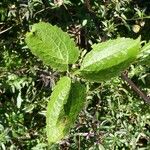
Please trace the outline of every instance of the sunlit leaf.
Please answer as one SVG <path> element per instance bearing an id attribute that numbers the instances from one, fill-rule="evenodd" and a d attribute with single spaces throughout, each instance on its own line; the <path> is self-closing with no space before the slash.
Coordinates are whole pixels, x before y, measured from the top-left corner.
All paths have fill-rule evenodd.
<path id="1" fill-rule="evenodd" d="M 61 71 L 66 71 L 68 68 L 68 64 L 72 64 L 76 62 L 78 58 L 79 54 L 79 50 L 78 49 L 75 45 L 74 41 L 71 39 L 70 38 L 68 34 L 64 32 L 59 28 L 57 26 L 53 26 L 50 24 L 42 22 L 35 24 L 32 27 L 32 28 L 31 32 L 27 33 L 26 38 L 27 39 L 25 39 L 28 46 L 31 50 L 33 54 L 39 57 L 46 65 L 50 65 L 52 68 L 57 69 Z"/>
<path id="2" fill-rule="evenodd" d="M 71 84 L 71 82 L 69 78 L 67 77 L 63 77 L 57 84 L 53 92 L 52 93 L 50 100 L 48 104 L 47 113 L 46 117 L 47 127 L 46 126 L 48 141 L 50 144 L 55 143 L 59 141 L 63 138 L 68 134 L 70 129 L 73 125 L 77 117 L 77 116 L 82 109 L 84 105 L 86 93 L 86 89 L 85 86 L 77 82 Z"/>
<path id="3" fill-rule="evenodd" d="M 127 38 L 119 38 L 115 40 L 110 40 L 106 42 L 100 43 L 92 46 L 92 51 L 87 54 L 84 59 L 80 69 L 79 72 L 80 76 L 81 76 L 90 81 L 100 82 L 101 81 L 108 80 L 113 77 L 117 75 L 122 71 L 124 70 L 136 59 L 139 52 L 140 46 L 140 41 L 139 39 L 135 40 Z"/>
<path id="4" fill-rule="evenodd" d="M 46 126 L 48 141 L 50 143 L 54 143 L 58 141 L 59 140 L 64 137 L 63 128 L 64 128 L 64 124 L 61 125 L 61 124 L 58 125 L 59 120 L 58 120 L 62 110 L 63 110 L 64 104 L 66 103 L 69 96 L 71 86 L 71 82 L 70 78 L 66 77 L 64 77 L 60 79 L 54 89 L 50 98 L 50 102 L 49 100 L 48 104 L 46 118 Z"/>

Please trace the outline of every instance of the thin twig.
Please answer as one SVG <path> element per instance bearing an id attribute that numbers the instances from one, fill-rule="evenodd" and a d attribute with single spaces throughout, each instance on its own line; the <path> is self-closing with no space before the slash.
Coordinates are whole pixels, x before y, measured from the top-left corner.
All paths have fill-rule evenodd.
<path id="1" fill-rule="evenodd" d="M 122 73 L 121 76 L 122 79 L 127 82 L 136 93 L 142 98 L 145 102 L 150 104 L 150 98 L 144 93 L 135 85 L 133 81 L 128 78 L 127 73 Z"/>
<path id="2" fill-rule="evenodd" d="M 78 137 L 78 150 L 80 150 L 81 145 L 80 144 L 80 134 Z"/>
<path id="3" fill-rule="evenodd" d="M 33 16 L 33 18 L 38 14 L 43 12 L 44 11 L 48 10 L 49 8 L 50 10 L 50 7 L 46 7 L 46 8 L 40 10 L 36 12 Z"/>
<path id="4" fill-rule="evenodd" d="M 143 17 L 136 18 L 124 19 L 127 21 L 140 20 L 146 19 L 150 19 L 150 16 L 147 16 Z"/>
<path id="5" fill-rule="evenodd" d="M 14 27 L 12 26 L 2 31 L 0 31 L 0 34 L 2 34 L 12 29 Z"/>
<path id="6" fill-rule="evenodd" d="M 77 133 L 71 136 L 75 136 L 88 137 L 94 137 L 94 133 Z"/>

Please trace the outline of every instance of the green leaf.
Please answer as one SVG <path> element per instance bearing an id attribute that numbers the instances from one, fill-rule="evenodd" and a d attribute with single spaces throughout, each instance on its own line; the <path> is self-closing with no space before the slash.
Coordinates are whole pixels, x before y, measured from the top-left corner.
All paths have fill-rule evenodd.
<path id="1" fill-rule="evenodd" d="M 65 114 L 68 121 L 66 125 L 65 132 L 66 130 L 66 134 L 72 126 L 76 120 L 78 115 L 82 109 L 83 109 L 86 98 L 86 89 L 85 85 L 82 84 L 78 82 L 74 82 L 76 83 L 72 83 L 72 85 L 68 100 L 64 107 Z"/>
<path id="2" fill-rule="evenodd" d="M 148 43 L 147 43 L 143 46 L 140 54 L 139 57 L 140 61 L 139 59 L 139 63 L 146 65 L 150 65 L 150 42 Z"/>
<path id="3" fill-rule="evenodd" d="M 46 118 L 46 128 L 48 140 L 49 143 L 54 143 L 58 141 L 59 140 L 64 137 L 64 134 L 62 129 L 64 128 L 63 125 L 63 124 L 58 125 L 59 117 L 60 114 L 63 109 L 64 104 L 66 103 L 69 96 L 71 86 L 71 82 L 70 78 L 66 77 L 64 77 L 60 79 L 54 89 L 50 98 L 50 102 L 49 100 L 48 104 Z"/>
<path id="4" fill-rule="evenodd" d="M 150 49 L 150 42 L 148 43 L 147 43 L 143 46 L 141 51 L 144 52 L 149 51 Z"/>
<path id="5" fill-rule="evenodd" d="M 71 82 L 69 78 L 67 77 L 63 77 L 57 84 L 53 92 L 52 93 L 50 100 L 48 104 L 46 122 L 47 122 L 47 126 L 46 127 L 48 140 L 49 144 L 55 143 L 59 141 L 63 138 L 68 134 L 70 129 L 73 125 L 77 117 L 77 116 L 83 107 L 84 106 L 84 102 L 86 95 L 86 90 L 85 86 L 77 82 L 71 84 Z"/>
<path id="6" fill-rule="evenodd" d="M 35 24 L 32 27 L 32 28 L 31 32 L 27 33 L 26 38 L 25 40 L 28 46 L 31 50 L 33 54 L 39 57 L 46 65 L 50 65 L 52 68 L 57 69 L 61 71 L 66 71 L 68 68 L 68 64 L 72 64 L 76 62 L 78 58 L 79 54 L 79 52 L 78 48 L 76 48 L 74 41 L 71 39 L 70 38 L 68 34 L 64 32 L 59 28 L 50 24 L 42 22 Z"/>
<path id="7" fill-rule="evenodd" d="M 127 38 L 119 38 L 115 40 L 110 40 L 106 42 L 100 43 L 92 46 L 92 51 L 87 54 L 84 59 L 80 69 L 79 72 L 80 76 L 81 76 L 90 81 L 100 82 L 106 80 L 108 80 L 113 77 L 118 75 L 120 72 L 124 70 L 136 59 L 139 52 L 140 46 L 140 39 L 135 40 Z"/>

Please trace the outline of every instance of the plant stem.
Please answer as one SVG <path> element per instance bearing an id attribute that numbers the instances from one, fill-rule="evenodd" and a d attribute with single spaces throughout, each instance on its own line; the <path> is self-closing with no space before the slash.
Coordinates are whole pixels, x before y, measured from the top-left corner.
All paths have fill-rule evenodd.
<path id="1" fill-rule="evenodd" d="M 12 26 L 2 31 L 0 31 L 0 34 L 2 34 L 12 29 L 14 27 Z"/>
<path id="2" fill-rule="evenodd" d="M 121 74 L 121 78 L 129 84 L 135 93 L 136 92 L 146 103 L 150 104 L 150 98 L 138 88 L 132 80 L 128 78 L 127 73 L 126 71 L 125 73 L 123 73 Z"/>
<path id="3" fill-rule="evenodd" d="M 150 19 L 150 16 L 144 16 L 146 17 L 142 17 L 136 18 L 126 19 L 127 21 L 140 20 L 146 19 Z"/>

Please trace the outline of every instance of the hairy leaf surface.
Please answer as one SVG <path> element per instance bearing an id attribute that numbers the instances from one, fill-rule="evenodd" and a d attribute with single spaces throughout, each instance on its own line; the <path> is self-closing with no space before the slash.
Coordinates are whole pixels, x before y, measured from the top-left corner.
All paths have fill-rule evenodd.
<path id="1" fill-rule="evenodd" d="M 76 62 L 78 58 L 79 54 L 79 50 L 78 49 L 75 45 L 74 41 L 71 39 L 70 38 L 68 34 L 64 32 L 59 28 L 50 24 L 42 22 L 35 24 L 32 27 L 32 28 L 31 32 L 27 33 L 26 38 L 27 39 L 25 39 L 28 46 L 31 50 L 33 54 L 40 58 L 46 65 L 49 65 L 55 69 L 57 69 L 61 71 L 66 71 L 68 67 L 68 64 L 72 64 Z"/>
<path id="2" fill-rule="evenodd" d="M 136 58 L 139 52 L 140 46 L 140 41 L 139 39 L 135 40 L 127 38 L 119 38 L 115 40 L 110 40 L 106 42 L 100 43 L 92 46 L 92 51 L 87 54 L 83 60 L 83 62 L 81 65 L 80 71 L 79 72 L 80 76 L 81 76 L 90 81 L 100 82 L 101 81 L 108 80 L 113 77 L 117 75 L 122 71 L 126 69 Z"/>
<path id="3" fill-rule="evenodd" d="M 46 120 L 47 125 L 46 127 L 48 139 L 49 144 L 50 143 L 55 143 L 62 139 L 63 138 L 68 134 L 70 129 L 73 125 L 77 117 L 77 116 L 83 107 L 86 94 L 86 90 L 85 86 L 77 82 L 71 84 L 71 83 L 70 79 L 68 77 L 64 77 L 58 82 L 53 92 L 52 93 L 50 100 L 48 104 Z"/>

